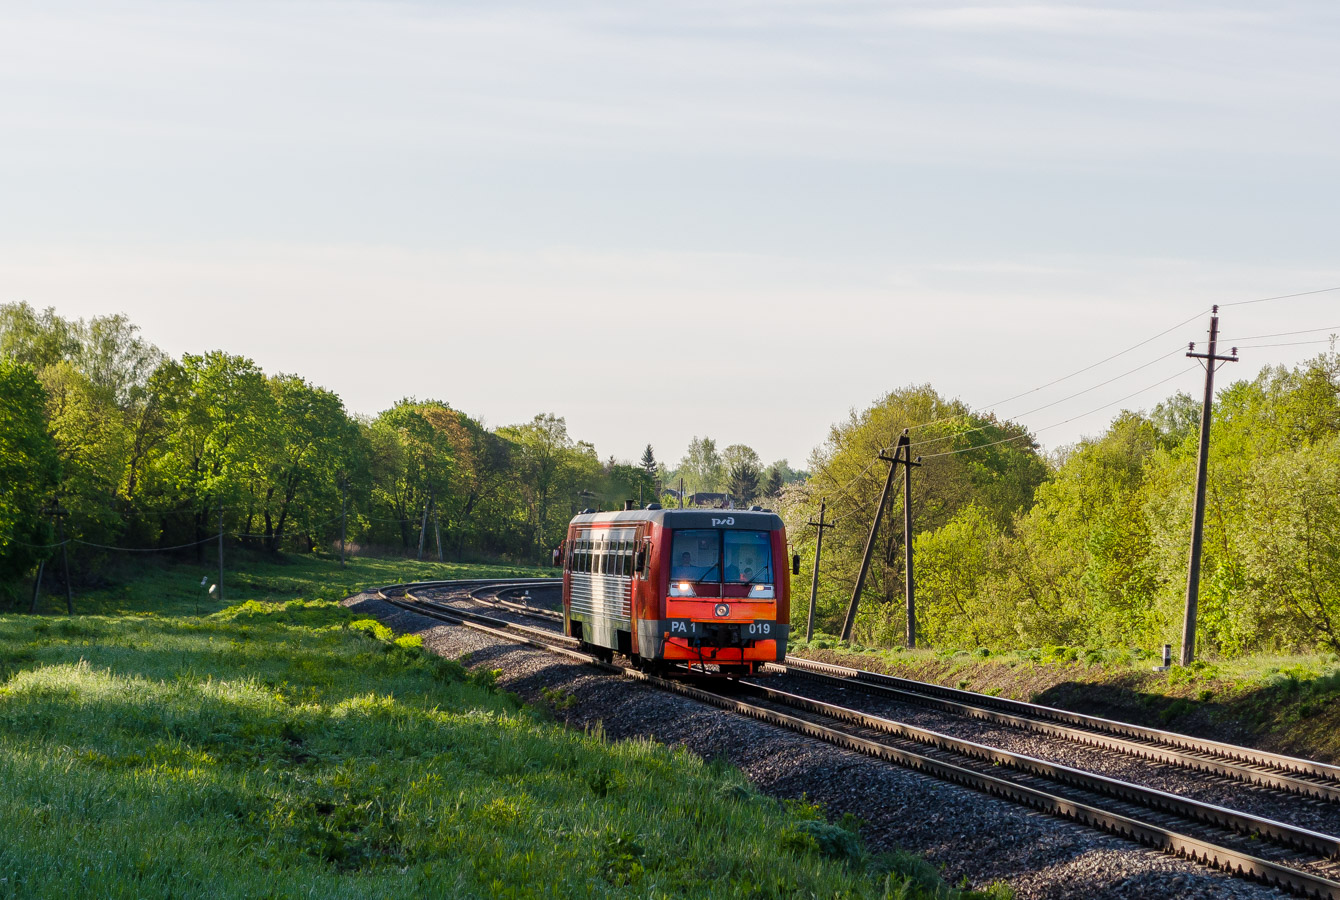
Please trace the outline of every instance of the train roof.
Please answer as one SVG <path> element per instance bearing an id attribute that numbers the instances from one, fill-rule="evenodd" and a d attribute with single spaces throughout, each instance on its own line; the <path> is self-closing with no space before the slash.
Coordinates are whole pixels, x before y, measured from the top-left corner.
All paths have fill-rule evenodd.
<path id="1" fill-rule="evenodd" d="M 784 524 L 779 515 L 765 510 L 704 509 L 636 509 L 628 510 L 579 514 L 572 519 L 570 525 L 591 525 L 632 524 L 650 522 L 673 529 L 696 528 L 728 528 L 770 531 L 784 529 Z"/>

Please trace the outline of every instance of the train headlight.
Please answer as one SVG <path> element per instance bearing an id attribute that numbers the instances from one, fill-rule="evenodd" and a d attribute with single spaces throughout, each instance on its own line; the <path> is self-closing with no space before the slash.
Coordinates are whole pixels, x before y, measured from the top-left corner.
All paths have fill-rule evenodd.
<path id="1" fill-rule="evenodd" d="M 670 595 L 676 597 L 696 597 L 693 583 L 686 581 L 680 581 L 678 582 L 672 582 L 670 586 Z"/>
<path id="2" fill-rule="evenodd" d="M 756 583 L 751 586 L 749 597 L 752 599 L 773 599 L 775 596 L 774 585 L 770 584 Z"/>

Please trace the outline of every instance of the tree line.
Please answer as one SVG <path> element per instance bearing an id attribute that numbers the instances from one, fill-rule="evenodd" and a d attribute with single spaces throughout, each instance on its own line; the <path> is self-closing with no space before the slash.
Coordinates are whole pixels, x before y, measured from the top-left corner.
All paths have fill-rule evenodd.
<path id="1" fill-rule="evenodd" d="M 171 358 L 144 340 L 136 326 L 120 315 L 74 321 L 22 304 L 0 305 L 0 590 L 12 603 L 64 528 L 75 571 L 94 574 L 104 558 L 124 548 L 170 548 L 202 558 L 221 529 L 231 542 L 262 551 L 332 549 L 346 521 L 348 542 L 364 548 L 432 557 L 540 560 L 560 540 L 567 522 L 579 508 L 617 508 L 627 498 L 649 502 L 660 496 L 659 468 L 599 458 L 593 445 L 570 436 L 563 418 L 550 414 L 492 430 L 443 401 L 407 399 L 374 417 L 351 415 L 338 396 L 295 375 L 265 373 L 249 359 L 219 351 Z"/>
<path id="2" fill-rule="evenodd" d="M 735 507 L 747 506 L 761 500 L 771 502 L 777 500 L 786 486 L 806 480 L 809 473 L 792 469 L 785 458 L 764 466 L 758 452 L 746 444 L 731 444 L 718 451 L 717 442 L 711 437 L 694 435 L 685 454 L 675 469 L 660 468 L 661 482 L 675 492 L 681 483 L 685 494 L 720 494 Z"/>
<path id="3" fill-rule="evenodd" d="M 1053 645 L 1152 648 L 1180 641 L 1200 416 L 1199 402 L 1179 393 L 1146 412 L 1124 411 L 1102 432 L 1046 458 L 1023 426 L 981 415 L 923 385 L 894 391 L 835 427 L 810 462 L 815 475 L 803 488 L 787 492 L 784 507 L 793 542 L 813 554 L 813 528 L 821 497 L 840 525 L 825 537 L 817 617 L 829 634 L 838 632 L 854 582 L 865 537 L 887 470 L 873 458 L 907 427 L 924 464 L 913 474 L 914 553 L 919 635 L 939 648 L 1023 648 Z M 1333 350 L 1301 366 L 1269 368 L 1217 392 L 1213 416 L 1199 623 L 1200 646 L 1226 656 L 1255 651 L 1340 651 L 1340 355 Z M 853 638 L 865 643 L 895 647 L 905 641 L 901 497 L 893 498 L 881 532 Z M 803 609 L 806 593 L 800 588 L 794 609 Z"/>

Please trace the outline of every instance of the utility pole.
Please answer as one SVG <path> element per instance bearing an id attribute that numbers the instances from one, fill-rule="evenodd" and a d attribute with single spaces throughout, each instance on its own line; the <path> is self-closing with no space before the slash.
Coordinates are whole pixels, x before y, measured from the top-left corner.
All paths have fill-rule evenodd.
<path id="1" fill-rule="evenodd" d="M 1185 608 L 1181 653 L 1181 664 L 1185 666 L 1194 661 L 1201 552 L 1203 544 L 1203 526 L 1214 387 L 1214 375 L 1218 362 L 1237 362 L 1237 347 L 1232 348 L 1232 356 L 1217 356 L 1218 324 L 1218 305 L 1212 308 L 1208 353 L 1196 353 L 1194 341 L 1189 346 L 1187 357 L 1204 360 L 1206 375 L 1199 442 L 1197 476 Z"/>
<path id="2" fill-rule="evenodd" d="M 67 543 L 65 538 L 64 519 L 66 512 L 60 506 L 58 501 L 55 512 L 58 529 L 58 538 L 61 550 L 63 575 L 67 600 L 67 615 L 73 615 L 72 592 L 68 562 Z"/>
<path id="3" fill-rule="evenodd" d="M 429 508 L 432 504 L 432 495 L 431 491 L 425 504 L 422 517 L 420 538 L 418 546 L 418 560 L 422 561 L 425 544 L 427 519 L 428 519 Z"/>
<path id="4" fill-rule="evenodd" d="M 878 530 L 900 456 L 910 441 L 909 430 L 905 429 L 900 437 L 893 457 L 889 457 L 882 451 L 878 454 L 878 458 L 891 464 L 871 526 L 857 580 L 850 600 L 841 635 L 842 640 L 849 641 L 872 555 Z"/>
<path id="5" fill-rule="evenodd" d="M 682 476 L 679 480 L 679 508 L 684 509 L 684 480 Z"/>
<path id="6" fill-rule="evenodd" d="M 813 568 L 811 589 L 807 621 L 806 638 L 807 643 L 812 640 L 822 548 L 822 542 L 825 529 L 834 527 L 835 523 L 825 522 L 826 503 L 825 499 L 821 497 L 821 508 L 818 522 L 811 520 L 808 524 L 817 528 L 816 554 Z"/>
<path id="7" fill-rule="evenodd" d="M 46 558 L 39 560 L 39 565 L 34 583 L 31 603 L 30 608 L 30 614 L 35 614 L 37 609 L 44 572 Z"/>
<path id="8" fill-rule="evenodd" d="M 908 649 L 914 649 L 916 645 L 915 594 L 914 586 L 911 490 L 911 478 L 912 468 L 922 466 L 921 457 L 912 462 L 909 445 L 903 447 L 904 453 L 898 463 L 904 466 L 904 525 L 905 571 L 906 625 L 906 644 Z"/>
<path id="9" fill-rule="evenodd" d="M 345 568 L 346 564 L 347 509 L 347 481 L 342 475 L 340 480 L 341 496 L 341 568 Z"/>
<path id="10" fill-rule="evenodd" d="M 224 599 L 224 504 L 220 499 L 219 512 L 218 560 L 219 564 L 218 591 L 218 598 L 221 603 Z"/>
<path id="11" fill-rule="evenodd" d="M 45 559 L 39 560 L 39 566 L 34 584 L 31 604 L 30 609 L 30 614 L 35 613 L 37 608 L 44 571 Z"/>
<path id="12" fill-rule="evenodd" d="M 440 533 L 440 527 L 439 512 L 434 504 L 433 512 L 435 535 L 435 540 L 439 562 L 443 562 L 443 554 L 442 543 Z"/>

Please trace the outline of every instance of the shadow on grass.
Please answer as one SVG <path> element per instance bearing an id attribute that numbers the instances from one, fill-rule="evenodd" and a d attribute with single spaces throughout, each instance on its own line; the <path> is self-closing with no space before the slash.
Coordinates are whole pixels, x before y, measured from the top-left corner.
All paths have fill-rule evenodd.
<path id="1" fill-rule="evenodd" d="M 1033 697 L 1035 703 L 1182 733 L 1322 759 L 1333 758 L 1340 749 L 1340 671 L 1323 674 L 1284 671 L 1226 693 L 1215 693 L 1209 688 L 1193 689 L 1191 696 L 1174 696 L 1136 689 L 1128 684 L 1069 682 L 1056 685 Z"/>

